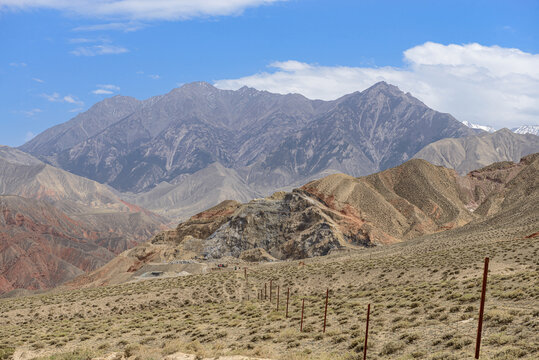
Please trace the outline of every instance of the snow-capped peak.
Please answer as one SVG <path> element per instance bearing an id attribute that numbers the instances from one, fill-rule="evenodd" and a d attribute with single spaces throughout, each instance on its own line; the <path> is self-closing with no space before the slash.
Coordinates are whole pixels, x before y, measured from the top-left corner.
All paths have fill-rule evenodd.
<path id="1" fill-rule="evenodd" d="M 495 129 L 489 126 L 480 125 L 476 124 L 473 124 L 467 121 L 462 121 L 463 124 L 470 128 L 474 129 L 478 129 L 486 131 L 492 133 L 496 131 Z"/>
<path id="2" fill-rule="evenodd" d="M 539 125 L 525 125 L 518 127 L 510 129 L 515 133 L 520 134 L 529 134 L 538 135 L 539 137 Z"/>

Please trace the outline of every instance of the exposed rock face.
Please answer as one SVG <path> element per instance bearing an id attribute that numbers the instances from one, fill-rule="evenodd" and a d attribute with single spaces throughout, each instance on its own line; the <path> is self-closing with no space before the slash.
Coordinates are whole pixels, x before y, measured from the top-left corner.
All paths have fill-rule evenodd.
<path id="1" fill-rule="evenodd" d="M 219 258 L 225 256 L 239 257 L 244 251 L 258 248 L 262 248 L 275 258 L 280 259 L 296 259 L 326 255 L 332 250 L 347 246 L 363 246 L 370 245 L 370 239 L 360 232 L 354 232 L 350 229 L 341 228 L 338 223 L 343 217 L 326 208 L 320 203 L 301 191 L 295 191 L 285 195 L 282 199 L 276 200 L 271 199 L 255 200 L 237 209 L 231 217 L 204 241 L 204 255 L 209 258 Z"/>
<path id="2" fill-rule="evenodd" d="M 74 175 L 46 164 L 27 154 L 12 148 L 0 146 L 0 208 L 2 212 L 0 231 L 0 293 L 16 288 L 42 289 L 54 286 L 84 272 L 93 270 L 101 266 L 123 251 L 145 241 L 164 228 L 165 219 L 139 207 L 124 201 L 108 186 Z"/>
<path id="3" fill-rule="evenodd" d="M 457 170 L 461 174 L 465 174 L 471 171 L 488 165 L 496 162 L 507 161 L 516 162 L 526 155 L 534 153 L 539 151 L 539 136 L 528 134 L 522 134 L 514 133 L 507 129 L 502 129 L 491 134 L 487 133 L 455 139 L 449 138 L 437 141 L 430 144 L 417 153 L 414 157 L 424 159 L 434 164 L 443 166 Z"/>
<path id="4" fill-rule="evenodd" d="M 352 93 L 334 101 L 314 101 L 297 94 L 279 95 L 244 87 L 236 91 L 220 90 L 206 83 L 187 84 L 164 95 L 136 104 L 123 98 L 121 116 L 106 116 L 107 120 L 99 121 L 108 105 L 96 105 L 86 113 L 61 126 L 62 131 L 76 132 L 72 142 L 53 147 L 59 128 L 45 132 L 20 148 L 46 161 L 74 173 L 112 186 L 118 190 L 139 193 L 155 189 L 151 193 L 131 197 L 133 202 L 164 214 L 182 218 L 217 204 L 226 194 L 241 202 L 260 194 L 267 195 L 279 188 L 290 188 L 331 173 L 344 172 L 357 177 L 398 165 L 409 159 L 427 144 L 444 138 L 471 135 L 475 132 L 448 115 L 432 110 L 409 94 L 405 94 L 395 87 L 382 82 L 362 92 Z M 215 173 L 214 188 L 203 196 L 197 195 L 198 179 L 206 180 Z M 92 130 L 83 135 L 78 132 L 81 123 L 92 123 Z M 109 100 L 110 104 L 121 99 L 116 97 Z"/>

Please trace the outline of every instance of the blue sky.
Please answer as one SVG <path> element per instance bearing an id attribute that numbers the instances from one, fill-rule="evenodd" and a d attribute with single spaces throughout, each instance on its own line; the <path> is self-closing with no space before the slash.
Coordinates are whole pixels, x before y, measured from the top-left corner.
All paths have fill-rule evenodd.
<path id="1" fill-rule="evenodd" d="M 183 83 L 202 80 L 230 89 L 245 85 L 277 92 L 300 92 L 311 98 L 331 99 L 355 90 L 362 90 L 378 80 L 386 80 L 417 96 L 434 109 L 451 113 L 459 119 L 496 127 L 539 123 L 539 1 L 341 1 L 299 0 L 281 1 L 247 0 L 209 0 L 203 5 L 194 0 L 169 1 L 164 12 L 150 1 L 141 9 L 142 0 L 96 0 L 102 7 L 89 5 L 89 0 L 72 0 L 69 5 L 57 0 L 0 0 L 0 144 L 18 146 L 27 139 L 51 126 L 68 120 L 104 98 L 118 93 L 142 99 L 167 92 Z"/>

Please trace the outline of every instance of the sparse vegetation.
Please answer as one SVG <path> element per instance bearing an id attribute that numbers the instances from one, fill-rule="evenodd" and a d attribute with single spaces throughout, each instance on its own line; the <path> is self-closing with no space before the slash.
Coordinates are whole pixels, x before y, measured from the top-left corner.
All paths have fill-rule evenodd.
<path id="1" fill-rule="evenodd" d="M 225 271 L 198 275 L 60 292 L 0 300 L 0 338 L 6 345 L 0 346 L 0 359 L 9 358 L 18 347 L 51 359 L 84 359 L 115 352 L 141 359 L 156 359 L 179 351 L 204 356 L 239 354 L 284 359 L 356 359 L 363 350 L 366 305 L 371 302 L 369 359 L 464 359 L 473 355 L 482 270 L 482 258 L 488 255 L 491 260 L 483 336 L 482 359 L 536 359 L 539 355 L 539 337 L 536 330 L 539 323 L 537 272 L 537 254 L 539 243 L 536 239 L 514 239 L 505 234 L 483 238 L 462 237 L 421 240 L 344 255 L 309 259 L 301 266 L 296 262 L 267 263 L 249 266 L 249 283 L 244 282 L 243 271 Z M 277 312 L 274 291 L 273 302 L 257 300 L 257 293 L 270 279 L 281 288 L 280 306 Z M 327 331 L 322 335 L 323 307 L 326 286 L 330 288 Z M 304 332 L 299 331 L 301 298 L 305 298 Z M 290 286 L 289 318 L 285 318 L 286 290 Z"/>

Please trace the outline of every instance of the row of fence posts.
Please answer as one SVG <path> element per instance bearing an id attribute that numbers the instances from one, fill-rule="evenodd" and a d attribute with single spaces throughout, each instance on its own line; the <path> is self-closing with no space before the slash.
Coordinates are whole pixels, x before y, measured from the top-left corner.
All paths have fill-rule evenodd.
<path id="1" fill-rule="evenodd" d="M 483 320 L 488 272 L 489 259 L 487 256 L 484 260 L 484 267 L 481 296 L 479 314 L 477 333 L 475 351 L 475 359 L 479 359 L 481 340 Z M 370 302 L 367 306 L 367 310 L 364 345 L 363 354 L 363 359 L 366 360 L 367 352 L 367 343 L 368 339 L 369 323 L 371 305 Z M 326 331 L 328 303 L 329 299 L 329 287 L 326 291 L 323 326 L 323 334 Z M 258 300 L 262 301 L 267 299 L 267 283 L 264 283 L 264 290 L 260 289 L 258 292 Z M 302 302 L 300 326 L 300 332 L 303 332 L 304 313 L 305 303 L 305 298 L 302 298 Z M 290 289 L 288 286 L 287 291 L 286 309 L 285 318 L 288 318 L 288 314 L 290 293 Z M 278 284 L 277 289 L 276 309 L 279 310 L 280 286 Z M 272 302 L 273 284 L 272 280 L 270 280 L 270 303 Z M 247 267 L 244 270 L 246 284 L 247 282 Z"/>

